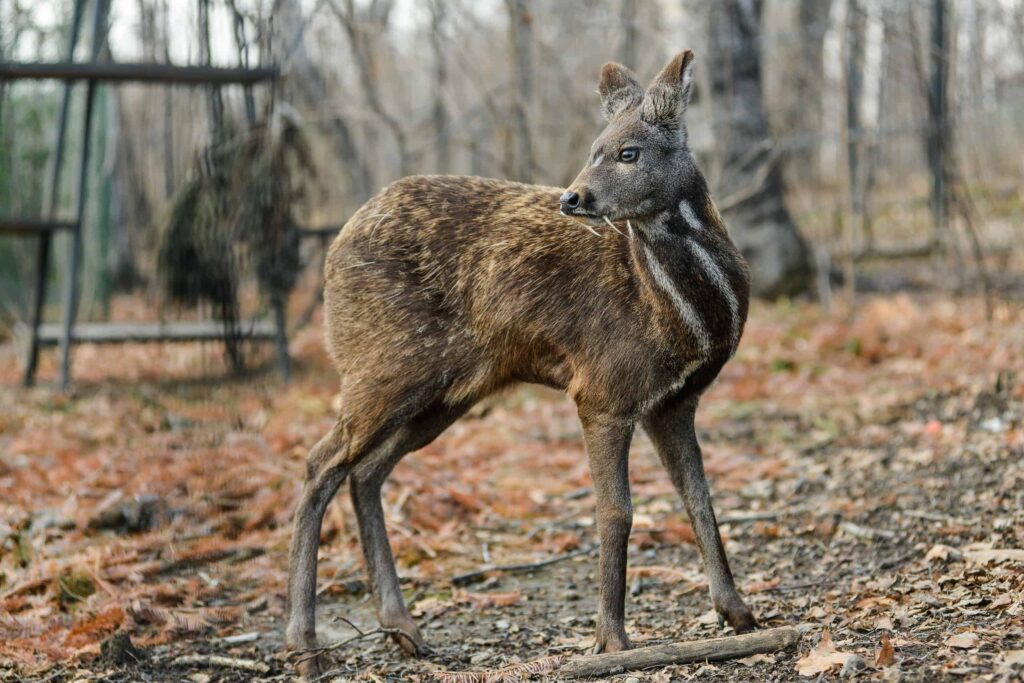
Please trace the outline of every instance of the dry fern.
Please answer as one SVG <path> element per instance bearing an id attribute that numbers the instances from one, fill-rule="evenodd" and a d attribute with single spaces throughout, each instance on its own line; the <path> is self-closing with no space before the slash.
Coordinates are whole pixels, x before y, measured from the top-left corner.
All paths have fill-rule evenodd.
<path id="1" fill-rule="evenodd" d="M 561 655 L 554 655 L 522 663 L 511 664 L 499 669 L 475 672 L 453 672 L 449 671 L 435 672 L 433 677 L 441 683 L 516 683 L 537 675 L 548 673 L 558 668 L 565 658 Z"/>

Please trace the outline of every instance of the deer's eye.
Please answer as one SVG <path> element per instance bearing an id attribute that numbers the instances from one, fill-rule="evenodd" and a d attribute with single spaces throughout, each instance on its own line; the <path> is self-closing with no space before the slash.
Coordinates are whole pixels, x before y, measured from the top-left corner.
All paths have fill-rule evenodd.
<path id="1" fill-rule="evenodd" d="M 629 164 L 634 163 L 639 159 L 640 153 L 639 148 L 633 147 L 629 147 L 622 149 L 619 155 L 619 162 Z"/>

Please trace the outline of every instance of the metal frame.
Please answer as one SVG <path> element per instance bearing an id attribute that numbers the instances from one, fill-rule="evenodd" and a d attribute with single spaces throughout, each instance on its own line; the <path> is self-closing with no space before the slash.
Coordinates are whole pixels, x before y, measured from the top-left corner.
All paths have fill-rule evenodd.
<path id="1" fill-rule="evenodd" d="M 130 324 L 109 323 L 75 324 L 79 299 L 79 273 L 82 255 L 83 220 L 88 188 L 88 165 L 91 152 L 91 131 L 96 85 L 101 82 L 132 82 L 171 85 L 252 85 L 277 79 L 277 67 L 247 68 L 224 68 L 205 66 L 178 66 L 163 64 L 98 62 L 104 42 L 109 0 L 95 0 L 89 63 L 72 62 L 88 0 L 75 0 L 67 45 L 66 61 L 50 63 L 22 63 L 0 62 L 0 81 L 54 79 L 65 81 L 58 119 L 55 154 L 45 203 L 46 217 L 0 217 L 0 234 L 38 237 L 37 268 L 31 312 L 29 347 L 23 382 L 28 387 L 34 383 L 40 347 L 58 343 L 61 357 L 59 385 L 65 391 L 70 383 L 70 351 L 73 343 L 83 341 L 100 343 L 189 341 L 223 339 L 223 331 L 213 322 L 165 324 Z M 86 81 L 86 95 L 78 177 L 78 190 L 75 215 L 71 220 L 56 219 L 72 86 L 77 81 Z M 69 271 L 64 293 L 63 316 L 59 326 L 42 324 L 53 232 L 70 231 Z M 286 381 L 290 375 L 290 361 L 287 350 L 286 320 L 283 302 L 273 303 L 274 317 L 272 329 L 263 323 L 252 324 L 242 333 L 247 339 L 276 342 L 279 367 Z"/>

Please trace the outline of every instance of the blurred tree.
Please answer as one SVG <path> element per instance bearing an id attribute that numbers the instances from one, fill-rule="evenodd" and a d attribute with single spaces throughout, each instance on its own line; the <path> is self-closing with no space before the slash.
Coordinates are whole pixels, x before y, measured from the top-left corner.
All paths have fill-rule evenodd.
<path id="1" fill-rule="evenodd" d="M 432 115 L 435 139 L 435 171 L 439 173 L 451 173 L 451 147 L 449 115 L 445 99 L 448 82 L 448 70 L 445 33 L 447 26 L 447 0 L 431 0 L 431 24 L 432 30 L 429 37 L 433 59 L 433 110 Z"/>
<path id="2" fill-rule="evenodd" d="M 271 46 L 272 60 L 281 64 L 285 71 L 285 78 L 281 80 L 279 95 L 283 102 L 307 115 L 320 113 L 323 108 L 330 103 L 328 83 L 321 66 L 313 60 L 306 46 L 306 29 L 308 19 L 303 15 L 300 0 L 276 0 L 272 12 L 275 27 Z M 314 115 L 313 121 L 317 122 L 326 140 L 333 148 L 334 155 L 342 161 L 340 165 L 348 181 L 350 202 L 357 207 L 374 192 L 373 176 L 367 162 L 356 143 L 348 121 L 336 109 L 325 116 Z"/>
<path id="3" fill-rule="evenodd" d="M 533 172 L 532 135 L 529 118 L 529 112 L 533 98 L 534 85 L 533 62 L 533 17 L 530 0 L 506 0 L 509 17 L 509 40 L 515 78 L 515 87 L 513 93 L 513 115 L 515 123 L 515 138 L 517 142 L 515 156 L 514 179 L 524 182 L 531 182 Z"/>
<path id="4" fill-rule="evenodd" d="M 781 153 L 770 133 L 763 103 L 761 57 L 762 0 L 714 0 L 709 7 L 708 60 L 716 153 L 722 172 L 720 203 L 734 238 L 750 264 L 753 294 L 772 297 L 797 293 L 807 288 L 812 270 L 809 250 L 786 207 L 780 164 Z"/>

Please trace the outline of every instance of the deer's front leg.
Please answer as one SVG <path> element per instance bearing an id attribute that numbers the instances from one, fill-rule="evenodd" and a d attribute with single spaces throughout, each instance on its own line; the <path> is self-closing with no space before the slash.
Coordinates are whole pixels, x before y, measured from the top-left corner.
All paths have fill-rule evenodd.
<path id="1" fill-rule="evenodd" d="M 750 631 L 757 627 L 756 620 L 739 595 L 728 562 L 719 532 L 704 471 L 700 447 L 695 432 L 694 417 L 699 397 L 692 396 L 672 400 L 657 409 L 644 421 L 644 425 L 657 450 L 660 458 L 685 504 L 704 562 L 714 607 L 737 633 Z"/>
<path id="2" fill-rule="evenodd" d="M 599 569 L 599 602 L 595 652 L 612 652 L 629 649 L 631 645 L 625 631 L 624 620 L 627 548 L 632 521 L 632 509 L 628 478 L 628 452 L 633 430 L 633 421 L 602 415 L 592 415 L 581 409 L 580 413 L 596 497 L 596 521 L 600 544 Z"/>

